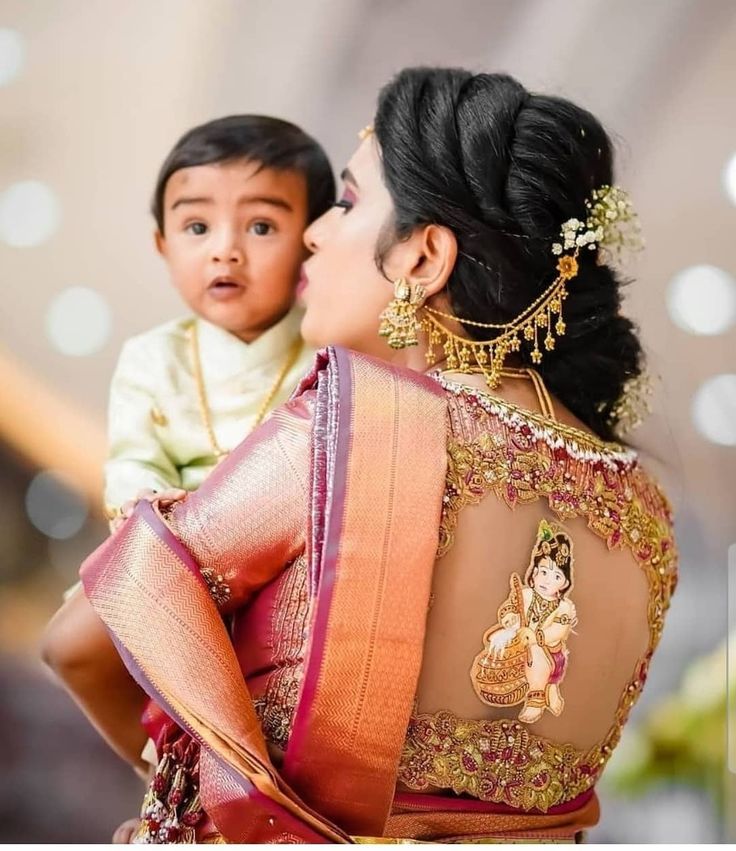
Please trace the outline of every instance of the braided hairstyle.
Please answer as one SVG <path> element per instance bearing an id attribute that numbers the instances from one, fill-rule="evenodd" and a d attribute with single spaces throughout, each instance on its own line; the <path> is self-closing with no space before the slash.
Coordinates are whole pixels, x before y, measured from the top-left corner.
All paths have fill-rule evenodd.
<path id="1" fill-rule="evenodd" d="M 585 201 L 598 186 L 612 184 L 613 156 L 610 140 L 599 121 L 589 112 L 562 98 L 530 93 L 513 77 L 503 74 L 473 74 L 463 69 L 409 68 L 402 71 L 380 91 L 374 127 L 381 150 L 384 179 L 393 201 L 394 215 L 377 247 L 377 265 L 394 242 L 408 237 L 416 227 L 433 223 L 451 228 L 458 243 L 458 258 L 447 286 L 453 313 L 462 318 L 494 323 L 511 321 L 535 300 L 557 275 L 551 245 L 558 240 L 562 223 L 571 218 L 586 219 Z M 566 332 L 537 367 L 550 391 L 573 413 L 603 439 L 614 438 L 616 422 L 614 407 L 627 380 L 641 374 L 644 356 L 633 322 L 620 315 L 621 283 L 609 266 L 596 264 L 596 252 L 580 252 L 578 276 L 569 281 L 565 312 Z M 469 337 L 485 340 L 493 335 L 487 329 L 464 326 Z M 519 365 L 532 365 L 526 345 L 519 352 Z"/>

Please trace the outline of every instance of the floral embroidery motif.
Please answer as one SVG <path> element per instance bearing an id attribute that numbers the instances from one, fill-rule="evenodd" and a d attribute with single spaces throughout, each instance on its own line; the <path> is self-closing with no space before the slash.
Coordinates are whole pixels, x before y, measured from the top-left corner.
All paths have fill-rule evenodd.
<path id="1" fill-rule="evenodd" d="M 517 721 L 505 719 L 492 721 L 464 720 L 447 711 L 415 715 L 411 718 L 399 768 L 398 782 L 415 791 L 437 788 L 451 789 L 457 794 L 468 794 L 481 800 L 506 804 L 526 811 L 534 809 L 542 812 L 573 799 L 595 785 L 620 738 L 622 729 L 645 684 L 652 653 L 651 649 L 637 667 L 635 675 L 624 690 L 612 725 L 603 741 L 587 751 L 576 749 L 572 744 L 559 744 L 531 733 L 527 727 Z"/>
<path id="2" fill-rule="evenodd" d="M 570 744 L 559 745 L 533 734 L 522 724 L 513 720 L 477 721 L 462 720 L 452 713 L 444 711 L 433 714 L 424 714 L 412 717 L 397 779 L 407 787 L 419 792 L 434 787 L 447 788 L 458 794 L 467 794 L 482 800 L 506 804 L 524 810 L 536 809 L 545 812 L 551 807 L 573 798 L 590 788 L 596 781 L 602 768 L 600 749 L 593 749 L 587 753 L 578 751 Z"/>
<path id="3" fill-rule="evenodd" d="M 447 553 L 452 545 L 459 512 L 463 507 L 481 502 L 492 491 L 510 507 L 543 499 L 561 520 L 586 516 L 589 528 L 605 540 L 610 550 L 627 546 L 646 573 L 654 599 L 650 611 L 650 631 L 653 648 L 661 635 L 664 614 L 676 583 L 677 554 L 672 533 L 671 509 L 663 493 L 639 466 L 634 452 L 526 411 L 478 391 L 442 381 L 448 391 L 452 432 L 448 447 L 448 469 L 442 516 L 438 557 Z"/>

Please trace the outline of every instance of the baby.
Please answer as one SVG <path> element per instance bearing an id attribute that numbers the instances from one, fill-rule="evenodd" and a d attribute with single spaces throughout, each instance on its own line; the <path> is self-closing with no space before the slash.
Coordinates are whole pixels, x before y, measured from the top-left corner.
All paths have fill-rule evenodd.
<path id="1" fill-rule="evenodd" d="M 145 490 L 177 494 L 197 488 L 222 457 L 238 444 L 271 410 L 287 399 L 314 356 L 304 347 L 299 333 L 301 314 L 294 302 L 300 267 L 306 255 L 301 237 L 307 225 L 333 204 L 336 189 L 330 164 L 321 146 L 295 125 L 272 117 L 245 115 L 221 118 L 192 129 L 178 141 L 160 169 L 153 200 L 156 248 L 167 264 L 172 281 L 193 315 L 163 324 L 125 342 L 111 385 L 109 409 L 109 458 L 105 467 L 105 504 L 114 529 L 119 521 L 121 506 Z"/>

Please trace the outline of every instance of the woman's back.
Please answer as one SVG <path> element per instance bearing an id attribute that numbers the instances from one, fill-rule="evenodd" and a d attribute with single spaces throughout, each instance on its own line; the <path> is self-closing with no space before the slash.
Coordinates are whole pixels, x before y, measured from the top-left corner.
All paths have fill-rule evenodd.
<path id="1" fill-rule="evenodd" d="M 676 579 L 676 562 L 668 503 L 628 449 L 596 438 L 556 404 L 557 422 L 469 386 L 443 379 L 448 394 L 448 469 L 440 538 L 417 702 L 400 769 L 400 785 L 411 790 L 449 789 L 485 800 L 544 811 L 573 799 L 591 787 L 618 740 L 621 726 L 645 679 L 647 663 L 661 632 L 663 615 Z M 516 398 L 531 402 L 525 391 L 515 391 Z"/>

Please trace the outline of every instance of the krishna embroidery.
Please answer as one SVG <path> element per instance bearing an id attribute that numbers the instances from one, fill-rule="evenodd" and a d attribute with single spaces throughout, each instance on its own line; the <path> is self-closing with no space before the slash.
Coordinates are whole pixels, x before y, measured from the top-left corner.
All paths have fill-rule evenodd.
<path id="1" fill-rule="evenodd" d="M 470 674 L 474 690 L 482 703 L 496 707 L 506 707 L 524 703 L 517 718 L 526 724 L 540 720 L 546 709 L 554 715 L 560 715 L 565 705 L 559 688 L 565 674 L 568 662 L 567 640 L 577 622 L 575 606 L 568 595 L 573 585 L 573 544 L 568 534 L 560 524 L 544 519 L 540 522 L 530 561 L 523 583 L 518 573 L 511 574 L 509 595 L 499 608 L 496 623 L 484 633 L 482 651 L 475 657 Z"/>

